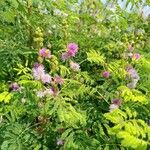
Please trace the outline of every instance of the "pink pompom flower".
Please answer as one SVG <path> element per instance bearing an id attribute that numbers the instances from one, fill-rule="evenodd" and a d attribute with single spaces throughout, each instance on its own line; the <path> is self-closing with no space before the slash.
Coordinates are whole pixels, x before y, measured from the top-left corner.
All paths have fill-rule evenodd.
<path id="1" fill-rule="evenodd" d="M 45 73 L 44 66 L 40 64 L 36 63 L 33 68 L 32 70 L 33 76 L 36 80 L 41 80 L 41 78 Z"/>
<path id="2" fill-rule="evenodd" d="M 61 58 L 64 62 L 65 61 L 72 57 L 76 57 L 75 56 L 78 51 L 78 45 L 75 43 L 69 43 L 67 46 L 67 51 L 63 53 L 62 54 Z"/>
<path id="3" fill-rule="evenodd" d="M 13 90 L 11 91 L 18 91 L 20 89 L 20 85 L 19 87 L 18 83 L 14 82 L 15 83 L 11 83 L 9 87 Z"/>
<path id="4" fill-rule="evenodd" d="M 62 85 L 64 82 L 63 78 L 57 75 L 57 76 L 54 77 L 54 82 L 58 84 Z"/>
<path id="5" fill-rule="evenodd" d="M 33 76 L 35 79 L 36 80 L 40 80 L 44 83 L 50 83 L 51 81 L 51 76 L 49 74 L 45 73 L 45 70 L 43 65 L 41 64 L 35 63 L 33 69 L 32 70 Z"/>
<path id="6" fill-rule="evenodd" d="M 109 71 L 104 71 L 103 73 L 102 71 L 102 76 L 105 78 L 109 78 L 110 74 Z"/>
<path id="7" fill-rule="evenodd" d="M 135 88 L 136 86 L 136 85 L 140 79 L 140 78 L 136 70 L 130 65 L 128 66 L 127 66 L 126 70 L 129 75 L 131 79 L 131 82 L 127 84 L 127 87 L 131 89 Z"/>
<path id="8" fill-rule="evenodd" d="M 132 59 L 135 60 L 139 60 L 141 57 L 139 53 L 135 53 L 132 55 Z"/>
<path id="9" fill-rule="evenodd" d="M 62 53 L 61 59 L 64 61 L 68 60 L 70 57 L 67 52 L 63 52 L 65 53 Z"/>
<path id="10" fill-rule="evenodd" d="M 126 68 L 126 69 L 129 75 L 132 79 L 138 79 L 139 81 L 140 78 L 136 70 L 130 65 Z"/>
<path id="11" fill-rule="evenodd" d="M 110 104 L 109 109 L 110 113 L 111 112 L 114 110 L 119 108 L 121 104 L 121 100 L 117 98 L 112 100 L 112 104 Z"/>
<path id="12" fill-rule="evenodd" d="M 112 103 L 119 106 L 121 105 L 121 100 L 117 98 L 115 99 L 114 100 L 113 98 Z"/>
<path id="13" fill-rule="evenodd" d="M 50 83 L 51 81 L 51 76 L 48 74 L 43 74 L 41 77 L 41 81 L 44 83 Z"/>
<path id="14" fill-rule="evenodd" d="M 73 71 L 78 72 L 80 69 L 80 65 L 79 64 L 72 61 L 70 63 L 70 67 Z"/>
<path id="15" fill-rule="evenodd" d="M 78 51 L 78 45 L 75 43 L 69 43 L 67 47 L 68 52 L 67 50 L 68 55 L 74 57 Z"/>
<path id="16" fill-rule="evenodd" d="M 39 55 L 40 56 L 44 58 L 51 58 L 51 52 L 47 49 L 45 48 L 42 48 L 41 50 L 40 48 Z"/>

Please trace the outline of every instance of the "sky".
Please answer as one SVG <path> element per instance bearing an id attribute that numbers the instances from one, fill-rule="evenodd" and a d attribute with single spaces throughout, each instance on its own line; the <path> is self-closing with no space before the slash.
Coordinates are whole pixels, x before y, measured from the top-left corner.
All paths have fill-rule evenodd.
<path id="1" fill-rule="evenodd" d="M 140 6 L 139 4 L 139 12 L 143 11 L 143 15 L 145 18 L 149 16 L 147 15 L 150 15 L 150 6 L 144 6 L 142 10 L 141 7 L 142 9 L 142 5 Z M 125 9 L 125 7 L 127 0 L 118 0 L 118 3 L 122 9 Z M 131 12 L 133 10 L 130 10 L 130 9 L 132 5 L 130 2 L 128 6 L 126 9 L 127 12 Z M 103 4 L 104 3 L 105 4 L 107 0 L 101 0 Z M 79 2 L 80 2 L 84 0 L 79 0 Z M 144 2 L 145 0 L 142 1 Z"/>

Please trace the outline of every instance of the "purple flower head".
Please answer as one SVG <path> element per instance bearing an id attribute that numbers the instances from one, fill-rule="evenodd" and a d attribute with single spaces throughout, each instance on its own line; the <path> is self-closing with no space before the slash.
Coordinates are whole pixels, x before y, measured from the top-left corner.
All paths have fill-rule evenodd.
<path id="1" fill-rule="evenodd" d="M 141 57 L 139 53 L 135 53 L 132 55 L 132 59 L 135 60 L 139 60 Z"/>
<path id="2" fill-rule="evenodd" d="M 62 85 L 64 82 L 63 78 L 57 75 L 54 79 L 54 82 L 58 84 Z"/>
<path id="3" fill-rule="evenodd" d="M 14 91 L 18 91 L 20 89 L 20 85 L 19 87 L 18 83 L 14 82 L 15 83 L 11 83 L 9 87 Z"/>
<path id="4" fill-rule="evenodd" d="M 70 63 L 70 67 L 73 71 L 78 72 L 80 69 L 80 65 L 77 63 L 71 61 Z"/>
<path id="5" fill-rule="evenodd" d="M 50 83 L 51 81 L 51 76 L 49 74 L 45 73 L 44 66 L 41 64 L 36 63 L 33 68 L 32 70 L 33 76 L 36 80 L 40 80 L 44 83 Z"/>
<path id="6" fill-rule="evenodd" d="M 60 139 L 58 139 L 56 144 L 59 145 L 63 145 L 64 144 L 64 140 Z"/>
<path id="7" fill-rule="evenodd" d="M 112 103 L 118 106 L 122 105 L 121 104 L 121 100 L 117 98 L 115 99 L 113 99 Z"/>
<path id="8" fill-rule="evenodd" d="M 128 65 L 126 68 L 127 73 L 130 69 L 133 69 L 132 65 Z"/>
<path id="9" fill-rule="evenodd" d="M 104 71 L 103 73 L 102 71 L 102 76 L 105 78 L 109 78 L 110 74 L 109 71 Z"/>
<path id="10" fill-rule="evenodd" d="M 127 84 L 127 87 L 131 89 L 135 88 L 137 83 L 140 78 L 136 70 L 130 65 L 128 66 L 127 66 L 126 70 L 128 73 L 131 79 L 131 82 Z"/>
<path id="11" fill-rule="evenodd" d="M 64 61 L 68 60 L 70 57 L 74 57 L 78 51 L 78 45 L 74 43 L 69 43 L 67 46 L 67 52 L 62 53 L 61 59 Z"/>
<path id="12" fill-rule="evenodd" d="M 44 66 L 40 64 L 36 63 L 33 68 L 32 70 L 33 76 L 36 80 L 41 80 L 41 78 L 45 73 Z"/>
<path id="13" fill-rule="evenodd" d="M 42 82 L 45 83 L 50 83 L 51 81 L 51 76 L 48 74 L 42 74 L 41 79 Z"/>
<path id="14" fill-rule="evenodd" d="M 47 49 L 45 48 L 42 48 L 41 50 L 40 48 L 39 55 L 40 56 L 44 58 L 51 58 L 51 52 Z"/>
<path id="15" fill-rule="evenodd" d="M 137 72 L 134 68 L 129 68 L 128 66 L 127 71 L 128 73 L 132 79 L 138 79 L 139 81 L 140 78 Z"/>
<path id="16" fill-rule="evenodd" d="M 64 61 L 68 60 L 70 57 L 67 52 L 63 52 L 65 53 L 62 53 L 61 59 Z"/>
<path id="17" fill-rule="evenodd" d="M 78 50 L 78 45 L 75 43 L 69 43 L 67 47 L 67 52 L 69 56 L 73 56 L 73 58 L 76 54 Z"/>
<path id="18" fill-rule="evenodd" d="M 134 49 L 133 45 L 131 44 L 128 45 L 128 50 L 131 51 L 135 50 Z"/>
<path id="19" fill-rule="evenodd" d="M 40 65 L 37 61 L 36 63 L 34 63 L 33 67 L 36 68 L 38 68 L 41 64 Z"/>

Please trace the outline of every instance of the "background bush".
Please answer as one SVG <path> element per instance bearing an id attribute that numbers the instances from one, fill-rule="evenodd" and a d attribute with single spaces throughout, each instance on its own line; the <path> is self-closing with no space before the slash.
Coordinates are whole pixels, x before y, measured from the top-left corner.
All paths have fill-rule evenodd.
<path id="1" fill-rule="evenodd" d="M 131 3 L 134 9 L 130 13 L 125 10 L 120 8 L 117 2 L 110 3 L 109 0 L 105 5 L 97 0 L 88 0 L 79 2 L 75 0 L 64 1 L 62 0 L 44 0 L 40 1 L 36 0 L 0 0 L 0 66 L 0 82 L 1 86 L 0 93 L 0 144 L 2 150 L 51 150 L 55 149 L 74 150 L 78 149 L 83 150 L 87 149 L 94 150 L 108 149 L 112 150 L 121 149 L 128 149 L 145 150 L 150 148 L 150 84 L 150 41 L 149 18 L 144 18 L 141 13 L 137 13 L 139 6 L 137 1 L 128 1 L 127 5 Z M 50 84 L 43 84 L 40 80 L 35 80 L 32 69 L 35 62 L 43 64 L 47 73 L 53 78 Z M 61 57 L 66 50 L 69 43 L 76 43 L 79 48 L 76 56 L 70 58 L 64 62 Z M 44 47 L 50 49 L 52 57 L 44 59 L 39 56 L 39 50 Z M 136 73 L 139 77 L 138 81 L 132 89 L 128 84 L 136 80 L 128 71 L 129 64 Z M 54 89 L 55 95 L 50 95 L 41 97 L 36 93 L 47 89 Z M 72 70 L 70 66 L 71 61 L 76 62 L 80 65 L 80 69 L 76 71 Z M 62 77 L 63 84 L 59 85 L 53 80 L 58 75 Z M 12 85 L 15 82 L 19 87 L 14 92 Z M 145 1 L 145 5 L 149 5 L 149 1 Z"/>

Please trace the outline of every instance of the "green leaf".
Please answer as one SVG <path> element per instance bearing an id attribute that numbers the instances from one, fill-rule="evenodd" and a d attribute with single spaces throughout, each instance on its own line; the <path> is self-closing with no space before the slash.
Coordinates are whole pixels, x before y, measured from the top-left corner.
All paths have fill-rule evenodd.
<path id="1" fill-rule="evenodd" d="M 0 94 L 0 102 L 9 103 L 12 97 L 12 94 L 8 92 L 4 92 Z"/>
<path id="2" fill-rule="evenodd" d="M 99 64 L 104 64 L 104 60 L 105 60 L 104 56 L 94 50 L 89 50 L 91 51 L 87 52 L 87 60 L 91 62 L 92 63 L 93 62 Z"/>

